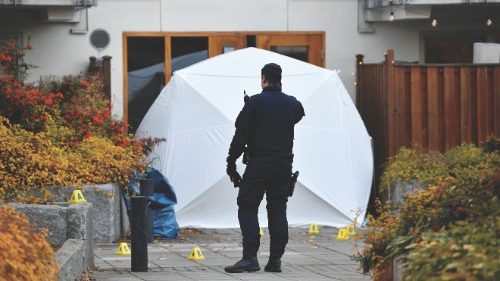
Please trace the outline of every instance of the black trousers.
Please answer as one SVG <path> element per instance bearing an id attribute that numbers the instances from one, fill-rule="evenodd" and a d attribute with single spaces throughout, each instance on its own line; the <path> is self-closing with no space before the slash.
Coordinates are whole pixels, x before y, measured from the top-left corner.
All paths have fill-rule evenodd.
<path id="1" fill-rule="evenodd" d="M 252 161 L 248 164 L 241 183 L 237 200 L 239 222 L 243 238 L 243 258 L 256 257 L 260 245 L 260 241 L 258 215 L 258 209 L 265 193 L 266 194 L 267 202 L 268 227 L 270 235 L 270 254 L 271 258 L 281 258 L 284 253 L 286 244 L 288 243 L 288 225 L 286 212 L 291 174 L 292 164 L 290 160 L 276 160 L 263 162 Z"/>

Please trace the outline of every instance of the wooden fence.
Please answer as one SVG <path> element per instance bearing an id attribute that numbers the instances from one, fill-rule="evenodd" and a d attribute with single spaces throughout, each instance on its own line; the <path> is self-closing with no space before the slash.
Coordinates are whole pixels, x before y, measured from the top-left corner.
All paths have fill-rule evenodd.
<path id="1" fill-rule="evenodd" d="M 401 146 L 412 147 L 418 144 L 421 148 L 443 152 L 464 142 L 471 142 L 481 146 L 489 136 L 500 136 L 500 64 L 421 64 L 399 63 L 394 60 L 394 50 L 388 50 L 385 56 L 385 61 L 379 64 L 364 64 L 362 55 L 357 55 L 356 105 L 374 142 L 375 161 L 377 178 L 380 173 L 381 164 L 390 156 L 395 155 Z"/>

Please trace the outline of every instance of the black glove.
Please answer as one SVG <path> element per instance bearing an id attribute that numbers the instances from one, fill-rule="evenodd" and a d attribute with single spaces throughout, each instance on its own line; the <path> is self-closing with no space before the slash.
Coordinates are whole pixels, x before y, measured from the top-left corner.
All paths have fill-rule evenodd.
<path id="1" fill-rule="evenodd" d="M 236 165 L 234 161 L 229 161 L 229 158 L 228 160 L 226 170 L 227 175 L 230 177 L 231 182 L 233 182 L 235 188 L 238 187 L 242 179 L 236 169 Z"/>

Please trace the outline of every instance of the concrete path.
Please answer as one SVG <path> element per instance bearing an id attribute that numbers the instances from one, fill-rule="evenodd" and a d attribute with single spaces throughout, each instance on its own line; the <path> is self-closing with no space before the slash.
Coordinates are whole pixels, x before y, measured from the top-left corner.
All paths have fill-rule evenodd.
<path id="1" fill-rule="evenodd" d="M 307 229 L 299 228 L 290 228 L 290 240 L 283 258 L 282 273 L 268 273 L 263 270 L 269 256 L 269 236 L 265 228 L 261 242 L 261 246 L 258 257 L 262 270 L 258 272 L 251 273 L 229 274 L 224 272 L 224 267 L 234 263 L 240 259 L 242 251 L 240 229 L 199 230 L 191 229 L 183 230 L 181 238 L 174 240 L 156 241 L 148 246 L 149 266 L 149 272 L 130 272 L 130 257 L 125 257 L 114 255 L 118 245 L 98 245 L 94 247 L 96 270 L 92 274 L 96 281 L 139 281 L 174 280 L 179 281 L 190 280 L 201 280 L 205 281 L 218 280 L 339 280 L 370 280 L 370 276 L 359 273 L 357 262 L 353 261 L 351 257 L 355 251 L 353 240 L 341 241 L 336 240 L 337 229 L 322 227 L 319 235 L 312 236 L 307 233 Z M 192 261 L 187 259 L 194 246 L 199 246 L 205 259 L 198 261 Z"/>

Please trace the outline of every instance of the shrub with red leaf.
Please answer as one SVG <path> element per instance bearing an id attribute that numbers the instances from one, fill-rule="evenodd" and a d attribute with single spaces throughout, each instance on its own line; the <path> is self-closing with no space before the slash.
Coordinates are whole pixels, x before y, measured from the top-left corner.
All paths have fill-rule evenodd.
<path id="1" fill-rule="evenodd" d="M 0 64 L 5 71 L 0 77 L 0 114 L 8 118 L 11 123 L 20 125 L 28 131 L 38 132 L 46 129 L 48 119 L 60 125 L 68 127 L 74 131 L 73 136 L 66 142 L 74 145 L 93 136 L 109 137 L 115 144 L 124 147 L 132 146 L 127 126 L 121 121 L 112 120 L 110 101 L 105 97 L 102 77 L 88 75 L 66 76 L 61 79 L 52 79 L 48 81 L 41 81 L 37 84 L 23 82 L 30 65 L 24 63 L 25 49 L 31 49 L 31 45 L 27 45 L 24 49 L 18 48 L 14 42 L 9 42 L 6 47 L 0 50 Z"/>
<path id="2" fill-rule="evenodd" d="M 48 115 L 57 116 L 59 108 L 57 107 L 63 98 L 63 93 L 56 91 L 51 91 L 46 88 L 36 86 L 30 83 L 24 83 L 24 79 L 26 75 L 29 65 L 24 62 L 24 53 L 23 49 L 17 47 L 13 41 L 7 43 L 5 47 L 0 50 L 0 65 L 5 72 L 0 76 L 0 114 L 9 118 L 12 123 L 20 124 L 27 129 L 33 131 L 39 131 L 44 129 Z M 28 45 L 25 49 L 31 48 Z"/>
<path id="3" fill-rule="evenodd" d="M 0 199 L 48 202 L 50 198 L 47 188 L 53 186 L 79 186 L 83 184 L 95 184 L 113 182 L 124 184 L 136 170 L 143 171 L 145 162 L 145 155 L 150 152 L 155 140 L 144 141 L 134 140 L 128 132 L 127 125 L 120 121 L 112 120 L 110 103 L 105 94 L 101 77 L 86 75 L 70 76 L 40 80 L 37 84 L 24 82 L 29 65 L 24 63 L 24 50 L 16 47 L 14 43 L 9 43 L 4 49 L 0 48 L 0 65 L 4 71 L 0 77 L 0 146 L 4 151 L 0 155 Z M 37 191 L 34 198 L 31 191 Z"/>

